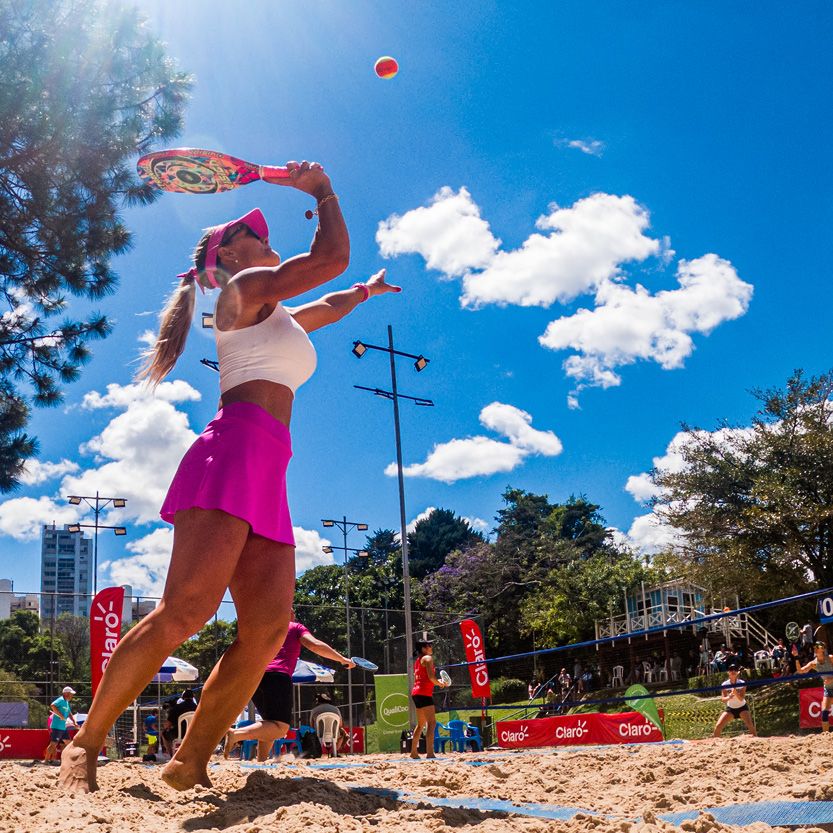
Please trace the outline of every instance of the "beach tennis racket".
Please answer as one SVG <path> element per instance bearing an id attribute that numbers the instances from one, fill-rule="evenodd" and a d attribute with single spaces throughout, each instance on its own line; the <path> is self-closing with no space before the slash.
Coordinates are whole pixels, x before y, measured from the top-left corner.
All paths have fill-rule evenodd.
<path id="1" fill-rule="evenodd" d="M 452 681 L 450 676 L 447 671 L 441 670 L 439 673 L 438 678 L 446 687 L 450 686 Z"/>
<path id="2" fill-rule="evenodd" d="M 378 671 L 378 665 L 366 659 L 361 657 L 354 656 L 350 658 L 353 663 L 358 667 L 363 669 L 367 671 L 373 672 Z"/>
<path id="3" fill-rule="evenodd" d="M 150 184 L 162 190 L 179 193 L 202 194 L 221 193 L 269 177 L 289 179 L 289 171 L 284 167 L 254 164 L 221 152 L 192 148 L 179 148 L 159 151 L 144 155 L 137 161 L 137 170 L 140 177 Z"/>

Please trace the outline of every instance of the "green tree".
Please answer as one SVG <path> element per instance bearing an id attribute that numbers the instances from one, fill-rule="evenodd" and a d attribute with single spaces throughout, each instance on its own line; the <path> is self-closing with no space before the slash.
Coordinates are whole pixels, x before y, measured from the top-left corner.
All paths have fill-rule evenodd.
<path id="1" fill-rule="evenodd" d="M 685 427 L 688 440 L 679 446 L 683 465 L 675 470 L 655 470 L 651 476 L 659 491 L 652 503 L 657 514 L 681 533 L 673 552 L 707 586 L 730 593 L 742 585 L 748 602 L 750 586 L 769 596 L 774 590 L 799 591 L 807 585 L 826 587 L 833 583 L 833 372 L 810 378 L 796 370 L 784 388 L 753 392 L 761 404 L 749 427 L 739 428 L 722 422 L 718 431 L 712 432 Z"/>
<path id="2" fill-rule="evenodd" d="M 106 336 L 112 326 L 105 316 L 93 310 L 75 319 L 60 317 L 70 311 L 70 298 L 96 302 L 115 291 L 118 282 L 109 261 L 129 247 L 130 235 L 119 214 L 122 203 L 150 203 L 155 192 L 139 182 L 133 170 L 134 158 L 154 143 L 177 136 L 190 86 L 190 78 L 176 70 L 133 7 L 118 0 L 0 0 L 0 297 L 0 379 L 0 492 L 16 487 L 26 460 L 38 451 L 35 439 L 25 434 L 30 405 L 51 406 L 62 400 L 61 385 L 75 380 L 90 354 L 89 341 Z"/>
<path id="3" fill-rule="evenodd" d="M 45 726 L 48 709 L 46 705 L 38 699 L 39 691 L 37 686 L 25 683 L 12 673 L 0 667 L 0 700 L 7 702 L 26 702 L 29 706 L 28 728 L 37 728 Z"/>
<path id="4" fill-rule="evenodd" d="M 65 677 L 68 663 L 62 642 L 58 636 L 53 637 L 49 630 L 41 632 L 38 614 L 32 611 L 15 611 L 8 619 L 0 621 L 0 665 L 24 681 L 47 681 L 50 676 L 50 662 L 55 662 L 53 677 Z"/>
<path id="5" fill-rule="evenodd" d="M 453 511 L 445 509 L 434 509 L 428 516 L 419 520 L 408 535 L 409 559 L 409 572 L 414 579 L 421 579 L 440 568 L 451 551 L 463 549 L 483 540 L 483 536 L 472 529 L 468 521 L 456 515 Z"/>
<path id="6" fill-rule="evenodd" d="M 196 634 L 180 646 L 175 653 L 178 657 L 195 666 L 200 671 L 200 680 L 205 681 L 216 662 L 236 638 L 237 624 L 236 620 L 231 622 L 218 619 L 216 622 L 212 620 L 208 623 Z"/>
<path id="7" fill-rule="evenodd" d="M 63 676 L 73 680 L 89 679 L 90 675 L 90 621 L 88 617 L 74 615 L 64 612 L 55 619 L 55 637 L 60 640 L 66 660 L 66 666 Z"/>
<path id="8" fill-rule="evenodd" d="M 524 596 L 520 608 L 520 626 L 523 633 L 535 635 L 537 644 L 550 646 L 589 638 L 594 632 L 594 622 L 619 610 L 624 592 L 644 580 L 650 580 L 649 572 L 639 558 L 627 550 L 619 550 L 607 546 L 586 557 L 570 557 L 567 551 L 562 564 L 548 571 L 540 583 Z M 575 543 L 562 544 L 567 550 L 575 550 Z"/>

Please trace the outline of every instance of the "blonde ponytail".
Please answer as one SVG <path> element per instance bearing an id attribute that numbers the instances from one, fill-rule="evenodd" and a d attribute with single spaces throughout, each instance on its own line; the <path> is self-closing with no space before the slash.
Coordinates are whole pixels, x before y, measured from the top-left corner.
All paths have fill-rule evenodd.
<path id="1" fill-rule="evenodd" d="M 194 314 L 196 289 L 194 279 L 190 278 L 178 284 L 169 298 L 160 316 L 160 327 L 158 336 L 154 345 L 142 355 L 144 362 L 136 376 L 136 380 L 147 380 L 151 387 L 155 388 L 173 368 L 184 349 Z"/>

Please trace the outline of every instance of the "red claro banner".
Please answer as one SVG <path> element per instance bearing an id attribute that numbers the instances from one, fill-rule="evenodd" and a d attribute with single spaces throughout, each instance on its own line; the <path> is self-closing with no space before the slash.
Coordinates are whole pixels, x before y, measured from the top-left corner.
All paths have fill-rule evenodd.
<path id="1" fill-rule="evenodd" d="M 124 595 L 124 587 L 110 587 L 99 591 L 93 600 L 90 612 L 90 631 L 92 692 L 94 696 L 106 668 L 120 638 Z"/>
<path id="2" fill-rule="evenodd" d="M 589 713 L 525 720 L 497 721 L 496 726 L 498 744 L 502 747 L 511 748 L 597 744 L 618 744 L 663 741 L 662 731 L 636 711 L 612 714 Z"/>
<path id="3" fill-rule="evenodd" d="M 472 694 L 473 698 L 491 698 L 490 684 L 487 664 L 485 662 L 485 644 L 479 626 L 474 620 L 468 619 L 460 621 L 467 662 L 476 663 L 468 666 L 471 680 Z"/>
<path id="4" fill-rule="evenodd" d="M 822 724 L 821 721 L 821 710 L 823 689 L 820 685 L 819 687 L 809 688 L 799 690 L 799 724 L 800 728 L 820 728 Z"/>

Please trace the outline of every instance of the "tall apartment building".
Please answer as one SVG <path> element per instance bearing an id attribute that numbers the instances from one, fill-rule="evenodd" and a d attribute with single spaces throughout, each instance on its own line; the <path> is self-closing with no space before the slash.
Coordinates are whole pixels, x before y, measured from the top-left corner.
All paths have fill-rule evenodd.
<path id="1" fill-rule="evenodd" d="M 43 526 L 41 552 L 41 617 L 45 619 L 65 613 L 81 616 L 88 616 L 92 597 L 92 563 L 93 543 L 91 538 L 81 533 L 70 533 L 66 527 L 59 529 L 53 524 Z"/>

